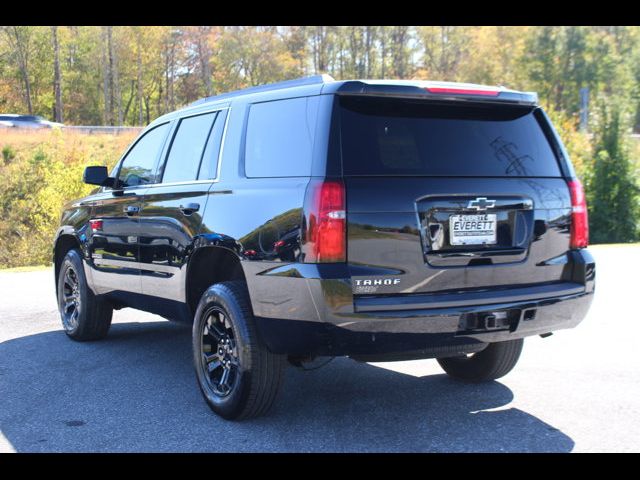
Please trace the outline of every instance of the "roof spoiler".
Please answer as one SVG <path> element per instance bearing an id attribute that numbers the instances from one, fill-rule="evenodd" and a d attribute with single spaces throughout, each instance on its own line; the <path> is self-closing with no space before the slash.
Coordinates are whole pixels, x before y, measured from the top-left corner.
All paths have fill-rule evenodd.
<path id="1" fill-rule="evenodd" d="M 474 84 L 447 82 L 413 81 L 400 81 L 357 80 L 344 82 L 334 92 L 339 94 L 388 96 L 446 100 L 520 104 L 525 105 L 538 105 L 538 95 L 534 92 L 522 92 L 511 90 L 501 86 L 495 87 Z"/>

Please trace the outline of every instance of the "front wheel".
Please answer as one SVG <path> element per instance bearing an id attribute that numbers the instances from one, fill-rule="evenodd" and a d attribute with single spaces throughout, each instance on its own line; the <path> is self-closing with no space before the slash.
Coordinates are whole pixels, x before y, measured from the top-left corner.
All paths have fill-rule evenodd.
<path id="1" fill-rule="evenodd" d="M 78 341 L 97 340 L 106 336 L 111 325 L 113 309 L 108 303 L 93 294 L 87 283 L 84 272 L 82 256 L 79 250 L 72 249 L 65 256 L 60 266 L 57 285 L 58 305 L 62 323 L 66 334 L 71 338 Z"/>
<path id="2" fill-rule="evenodd" d="M 516 364 L 522 351 L 524 339 L 517 339 L 501 342 L 491 343 L 484 349 L 474 354 L 455 357 L 443 358 L 436 359 L 440 365 L 449 376 L 461 380 L 471 382 L 482 382 L 491 381 L 504 376 L 512 370 Z"/>
<path id="3" fill-rule="evenodd" d="M 281 385 L 284 367 L 284 356 L 270 353 L 259 339 L 256 328 L 245 283 L 239 282 L 223 282 L 212 286 L 204 293 L 199 303 L 194 319 L 192 344 L 196 374 L 200 389 L 208 405 L 215 413 L 229 420 L 256 417 L 266 413 L 272 406 Z"/>

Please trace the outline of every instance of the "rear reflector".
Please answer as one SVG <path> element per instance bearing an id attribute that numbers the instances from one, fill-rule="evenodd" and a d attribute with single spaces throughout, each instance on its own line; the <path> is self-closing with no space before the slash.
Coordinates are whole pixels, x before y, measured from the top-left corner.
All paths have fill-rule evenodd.
<path id="1" fill-rule="evenodd" d="M 587 207 L 586 200 L 582 184 L 578 179 L 568 181 L 568 185 L 570 190 L 572 209 L 571 222 L 570 248 L 575 249 L 584 248 L 588 246 L 589 232 Z"/>
<path id="2" fill-rule="evenodd" d="M 345 190 L 343 182 L 339 180 L 314 180 L 310 182 L 307 190 L 305 210 L 307 217 L 307 228 L 305 234 L 305 262 L 312 263 L 330 263 L 346 261 L 346 213 Z"/>
<path id="3" fill-rule="evenodd" d="M 488 96 L 492 96 L 494 97 L 499 95 L 500 91 L 499 89 L 491 88 L 467 88 L 445 87 L 426 87 L 426 90 L 431 93 L 442 94 L 472 95 Z"/>

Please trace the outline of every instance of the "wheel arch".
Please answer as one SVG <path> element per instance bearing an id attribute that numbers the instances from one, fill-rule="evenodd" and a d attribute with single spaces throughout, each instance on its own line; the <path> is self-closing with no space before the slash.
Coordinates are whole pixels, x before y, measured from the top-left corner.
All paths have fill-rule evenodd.
<path id="1" fill-rule="evenodd" d="M 213 246 L 205 246 L 196 250 L 188 261 L 185 289 L 185 299 L 191 318 L 195 313 L 199 300 L 208 287 L 213 284 L 228 281 L 237 280 L 245 282 L 246 279 L 240 258 L 235 252 L 225 247 Z"/>
<path id="2" fill-rule="evenodd" d="M 74 232 L 67 230 L 61 230 L 58 234 L 54 244 L 53 255 L 54 277 L 55 286 L 57 295 L 57 281 L 61 264 L 67 253 L 72 249 L 76 248 L 81 251 L 81 244 Z"/>

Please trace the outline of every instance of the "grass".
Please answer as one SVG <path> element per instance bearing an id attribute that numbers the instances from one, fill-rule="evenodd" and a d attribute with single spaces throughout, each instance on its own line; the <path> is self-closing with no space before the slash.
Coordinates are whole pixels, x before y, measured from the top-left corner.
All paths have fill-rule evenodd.
<path id="1" fill-rule="evenodd" d="M 36 265 L 34 266 L 25 266 L 8 268 L 4 269 L 0 269 L 0 273 L 20 273 L 25 272 L 40 271 L 50 269 L 52 265 Z"/>
<path id="2" fill-rule="evenodd" d="M 33 150 L 41 146 L 46 145 L 64 149 L 63 156 L 74 157 L 79 154 L 89 152 L 100 155 L 104 149 L 103 156 L 114 160 L 112 150 L 121 153 L 139 133 L 135 131 L 125 131 L 117 134 L 105 133 L 94 133 L 90 134 L 82 132 L 54 129 L 24 130 L 0 129 L 0 149 L 8 147 L 15 152 L 24 152 Z M 94 162 L 101 163 L 104 158 L 94 158 Z"/>

